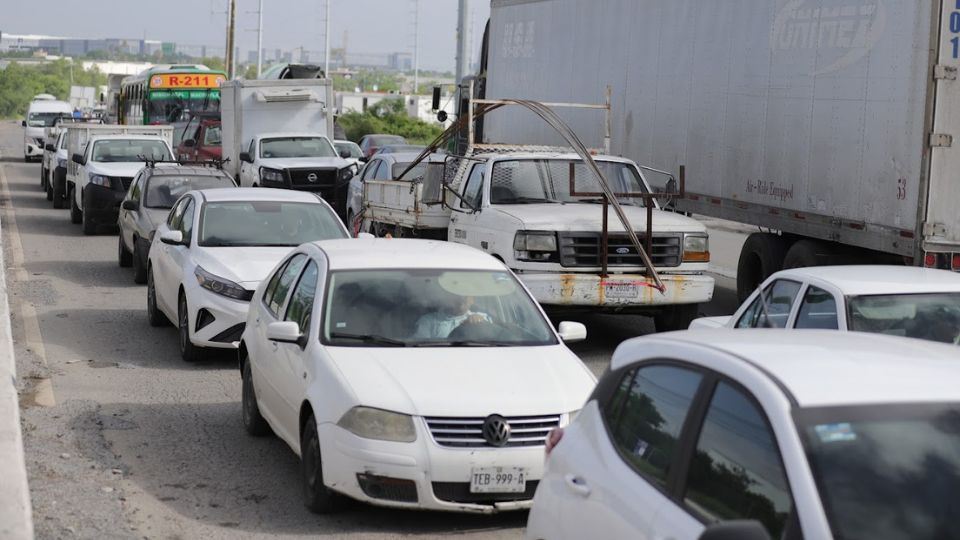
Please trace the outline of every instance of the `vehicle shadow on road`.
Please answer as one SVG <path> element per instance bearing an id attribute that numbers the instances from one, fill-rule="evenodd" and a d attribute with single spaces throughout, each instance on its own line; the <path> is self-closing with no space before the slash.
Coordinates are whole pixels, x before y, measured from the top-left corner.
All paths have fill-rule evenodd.
<path id="1" fill-rule="evenodd" d="M 16 220 L 24 247 L 29 243 L 29 237 L 33 235 L 41 236 L 48 235 L 68 237 L 80 237 L 84 236 L 79 225 L 70 223 L 69 210 L 54 210 L 42 213 L 26 213 L 22 212 L 21 200 L 17 200 L 13 205 L 18 209 Z"/>
<path id="2" fill-rule="evenodd" d="M 399 535 L 420 534 L 435 536 L 519 528 L 525 525 L 527 512 L 513 512 L 489 516 L 393 510 L 352 502 L 340 513 L 322 516 L 310 513 L 301 502 L 299 460 L 284 442 L 273 436 L 258 438 L 248 436 L 242 427 L 240 402 L 222 403 L 143 404 L 127 403 L 104 405 L 94 426 L 89 417 L 76 417 L 75 430 L 101 429 L 110 449 L 122 461 L 125 480 L 135 485 L 133 490 L 123 490 L 128 501 L 137 500 L 141 515 L 147 510 L 153 515 L 153 531 L 141 531 L 152 536 L 167 536 L 178 527 L 194 527 L 195 520 L 207 526 L 249 532 L 317 535 L 326 533 Z M 174 519 L 171 530 L 156 530 L 157 525 Z M 506 536 L 519 536 L 518 532 L 504 531 Z"/>
<path id="3" fill-rule="evenodd" d="M 116 260 L 96 260 L 92 261 L 48 261 L 28 263 L 25 267 L 28 272 L 34 275 L 42 275 L 61 279 L 83 287 L 128 288 L 142 289 L 144 302 L 146 298 L 146 290 L 145 286 L 134 283 L 132 271 L 127 268 L 120 268 Z"/>

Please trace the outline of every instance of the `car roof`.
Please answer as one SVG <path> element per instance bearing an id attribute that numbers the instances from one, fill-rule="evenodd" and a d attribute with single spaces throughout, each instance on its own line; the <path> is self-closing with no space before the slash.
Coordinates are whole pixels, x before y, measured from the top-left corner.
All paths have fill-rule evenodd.
<path id="1" fill-rule="evenodd" d="M 330 139 L 325 134 L 317 132 L 268 132 L 255 135 L 260 140 L 274 138 L 301 137 L 320 138 Z"/>
<path id="2" fill-rule="evenodd" d="M 960 292 L 960 274 L 945 270 L 905 266 L 881 265 L 824 266 L 784 270 L 773 274 L 770 278 L 792 278 L 804 281 L 819 280 L 834 285 L 845 295 L 867 295 L 947 292 Z"/>
<path id="3" fill-rule="evenodd" d="M 684 349 L 686 355 L 695 357 L 697 348 L 712 349 L 758 368 L 788 392 L 800 407 L 810 407 L 889 403 L 924 402 L 960 402 L 960 387 L 955 383 L 960 377 L 960 350 L 957 346 L 895 336 L 828 330 L 739 329 L 705 329 L 664 333 L 628 340 L 618 347 L 610 368 L 617 369 L 638 359 L 663 358 L 667 353 Z"/>
<path id="4" fill-rule="evenodd" d="M 170 166 L 159 166 L 149 169 L 149 176 L 211 176 L 231 178 L 226 171 L 214 167 L 196 166 L 185 165 L 179 166 L 171 164 Z"/>
<path id="5" fill-rule="evenodd" d="M 357 238 L 351 239 L 325 240 L 311 243 L 327 255 L 331 270 L 380 268 L 381 269 L 403 269 L 410 268 L 476 270 L 505 270 L 504 265 L 492 256 L 468 246 L 451 242 L 415 239 L 381 238 Z"/>
<path id="6" fill-rule="evenodd" d="M 165 137 L 159 134 L 152 135 L 140 134 L 129 134 L 117 133 L 114 134 L 91 135 L 88 141 L 114 140 L 159 140 L 166 141 Z"/>
<path id="7" fill-rule="evenodd" d="M 214 188 L 194 191 L 189 193 L 201 194 L 207 202 L 231 201 L 257 201 L 290 202 L 321 203 L 320 197 L 312 193 L 301 191 L 269 188 L 236 187 L 232 188 Z"/>

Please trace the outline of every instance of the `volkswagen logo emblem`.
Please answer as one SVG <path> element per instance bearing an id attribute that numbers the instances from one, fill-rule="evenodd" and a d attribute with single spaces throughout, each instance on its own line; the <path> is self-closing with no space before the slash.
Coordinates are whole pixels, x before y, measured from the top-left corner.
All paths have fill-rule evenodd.
<path id="1" fill-rule="evenodd" d="M 630 253 L 630 249 L 626 247 L 621 247 L 616 249 L 616 253 L 621 255 L 625 255 Z"/>
<path id="2" fill-rule="evenodd" d="M 311 173 L 307 175 L 307 180 L 312 183 L 316 183 L 318 180 L 318 175 L 315 173 Z"/>
<path id="3" fill-rule="evenodd" d="M 497 414 L 494 414 L 487 417 L 483 424 L 482 431 L 482 435 L 484 439 L 489 445 L 497 447 L 503 447 L 509 441 L 511 429 L 510 426 L 505 418 Z"/>

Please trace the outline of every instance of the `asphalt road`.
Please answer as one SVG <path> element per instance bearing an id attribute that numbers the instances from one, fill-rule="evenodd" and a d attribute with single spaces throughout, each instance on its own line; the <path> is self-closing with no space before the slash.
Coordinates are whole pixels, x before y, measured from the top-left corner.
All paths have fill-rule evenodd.
<path id="1" fill-rule="evenodd" d="M 454 535 L 475 538 L 519 538 L 525 523 L 526 512 L 487 516 L 395 511 L 356 504 L 336 516 L 314 516 L 300 503 L 298 458 L 278 438 L 252 439 L 242 429 L 239 404 L 240 382 L 232 356 L 224 355 L 193 366 L 179 360 L 175 328 L 152 328 L 147 324 L 145 287 L 133 284 L 131 271 L 117 266 L 117 235 L 83 236 L 79 226 L 70 224 L 67 210 L 54 210 L 39 188 L 39 164 L 22 162 L 22 128 L 7 121 L 0 125 L 0 215 L 17 359 L 25 448 L 37 538 L 230 538 L 324 536 L 346 538 L 444 537 Z M 573 347 L 595 373 L 601 374 L 618 342 L 652 331 L 652 322 L 643 316 L 578 316 L 588 327 L 589 340 Z M 721 278 L 715 301 L 703 309 L 708 314 L 729 313 L 735 307 L 729 280 Z M 728 259 L 737 255 L 719 254 L 714 244 L 714 258 Z M 736 245 L 736 233 L 724 245 Z"/>

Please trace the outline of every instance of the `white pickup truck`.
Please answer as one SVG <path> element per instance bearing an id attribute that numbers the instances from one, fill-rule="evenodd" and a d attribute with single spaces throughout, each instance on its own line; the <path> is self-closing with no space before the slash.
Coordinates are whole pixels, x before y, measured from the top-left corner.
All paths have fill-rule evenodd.
<path id="1" fill-rule="evenodd" d="M 712 299 L 714 279 L 706 274 L 709 258 L 708 236 L 704 225 L 693 219 L 655 207 L 651 213 L 652 234 L 649 256 L 666 290 L 660 293 L 620 222 L 609 212 L 604 240 L 604 213 L 599 184 L 579 155 L 572 153 L 515 152 L 511 153 L 475 153 L 466 158 L 449 158 L 443 174 L 451 178 L 443 205 L 429 205 L 429 183 L 415 180 L 366 180 L 364 187 L 363 230 L 379 235 L 431 237 L 469 245 L 492 254 L 514 271 L 543 306 L 646 313 L 653 314 L 658 330 L 684 328 L 697 314 L 698 305 Z M 651 193 L 644 170 L 628 159 L 599 155 L 592 157 L 615 193 Z M 617 197 L 642 244 L 647 240 L 647 211 L 641 198 Z M 669 174 L 647 169 L 650 174 Z"/>
<path id="2" fill-rule="evenodd" d="M 67 171 L 67 186 L 71 221 L 78 224 L 82 223 L 84 234 L 95 234 L 101 225 L 116 226 L 120 205 L 135 175 L 145 164 L 145 159 L 170 162 L 174 159 L 171 144 L 174 129 L 170 126 L 94 126 L 84 125 L 67 128 L 68 150 L 71 156 Z"/>

